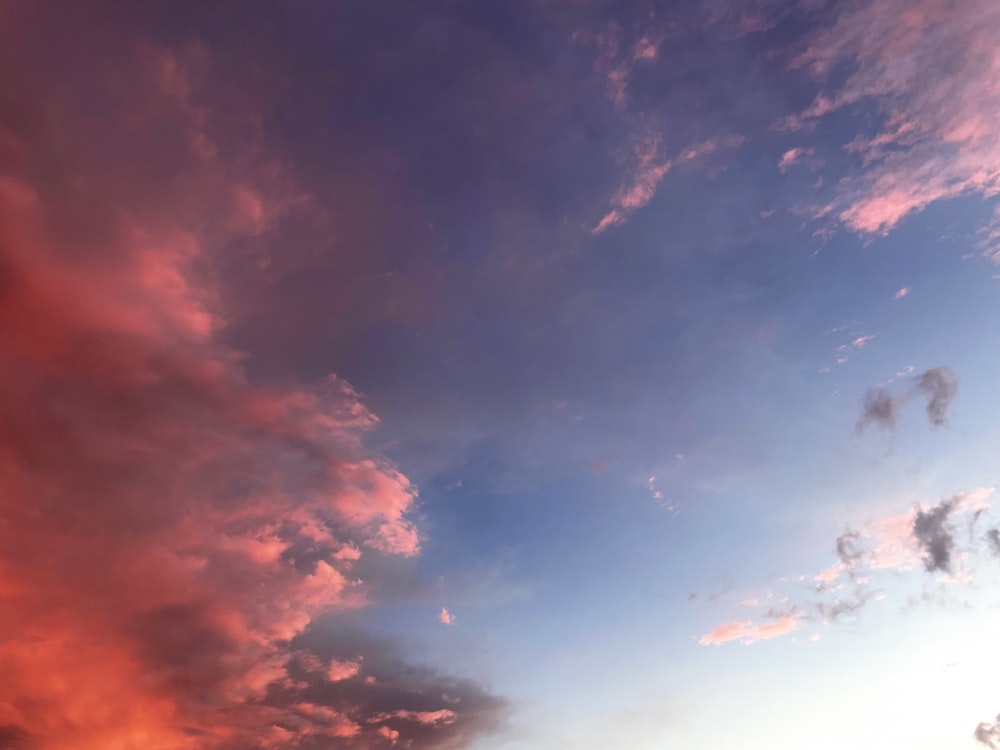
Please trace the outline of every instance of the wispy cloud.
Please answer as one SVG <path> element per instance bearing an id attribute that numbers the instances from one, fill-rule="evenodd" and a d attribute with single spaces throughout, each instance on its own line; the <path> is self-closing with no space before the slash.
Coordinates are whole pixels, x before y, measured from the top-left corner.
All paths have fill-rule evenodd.
<path id="1" fill-rule="evenodd" d="M 896 301 L 900 300 L 909 295 L 911 291 L 912 291 L 910 287 L 903 287 L 894 292 L 893 299 Z"/>
<path id="2" fill-rule="evenodd" d="M 439 614 L 439 622 L 445 625 L 454 625 L 456 621 L 456 616 L 447 609 L 443 607 Z"/>
<path id="3" fill-rule="evenodd" d="M 835 357 L 835 362 L 839 365 L 845 364 L 860 352 L 872 341 L 876 338 L 878 334 L 867 334 L 857 336 L 848 343 L 838 346 L 834 353 Z"/>
<path id="4" fill-rule="evenodd" d="M 973 193 L 991 197 L 1000 191 L 1000 136 L 993 125 L 1000 117 L 1000 86 L 994 73 L 997 63 L 995 36 L 1000 24 L 1000 6 L 990 0 L 947 3 L 936 0 L 876 0 L 864 3 L 847 3 L 836 6 L 832 23 L 809 35 L 793 66 L 830 85 L 828 92 L 819 94 L 808 109 L 785 124 L 792 129 L 808 126 L 836 111 L 870 102 L 878 106 L 884 119 L 880 133 L 851 143 L 847 149 L 860 158 L 860 173 L 842 183 L 836 216 L 849 229 L 866 234 L 883 234 L 897 225 L 902 219 L 936 201 Z M 838 83 L 833 71 L 850 71 L 842 84 Z"/>

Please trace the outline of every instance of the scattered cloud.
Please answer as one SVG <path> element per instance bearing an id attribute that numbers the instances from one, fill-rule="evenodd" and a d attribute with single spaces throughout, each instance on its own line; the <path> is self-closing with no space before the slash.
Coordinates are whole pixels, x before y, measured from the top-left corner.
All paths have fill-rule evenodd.
<path id="1" fill-rule="evenodd" d="M 771 591 L 766 598 L 741 599 L 740 606 L 759 606 L 766 601 L 779 603 L 761 614 L 774 622 L 758 625 L 752 620 L 740 619 L 724 623 L 701 637 L 699 644 L 712 645 L 733 641 L 749 643 L 786 634 L 807 622 L 829 624 L 856 621 L 870 604 L 887 598 L 887 593 L 876 585 L 879 575 L 889 573 L 897 576 L 923 567 L 925 572 L 944 574 L 935 579 L 941 587 L 970 582 L 973 569 L 970 562 L 979 552 L 973 539 L 974 524 L 991 510 L 995 488 L 983 487 L 956 493 L 930 506 L 915 506 L 908 511 L 884 516 L 847 530 L 837 537 L 833 546 L 838 560 L 811 577 L 795 576 L 781 580 L 793 583 L 807 582 L 811 585 L 808 594 L 777 596 Z M 963 515 L 969 519 L 970 545 L 963 547 L 956 532 L 957 520 Z"/>
<path id="2" fill-rule="evenodd" d="M 442 608 L 438 618 L 441 623 L 448 626 L 454 625 L 456 621 L 456 616 L 446 608 Z"/>
<path id="3" fill-rule="evenodd" d="M 649 477 L 646 484 L 651 496 L 658 505 L 662 508 L 676 514 L 679 510 L 677 504 L 667 499 L 664 493 L 659 487 L 656 475 Z"/>
<path id="4" fill-rule="evenodd" d="M 849 361 L 877 337 L 877 334 L 867 334 L 865 335 L 859 335 L 846 344 L 838 346 L 835 352 L 835 360 L 838 365 L 846 364 Z"/>

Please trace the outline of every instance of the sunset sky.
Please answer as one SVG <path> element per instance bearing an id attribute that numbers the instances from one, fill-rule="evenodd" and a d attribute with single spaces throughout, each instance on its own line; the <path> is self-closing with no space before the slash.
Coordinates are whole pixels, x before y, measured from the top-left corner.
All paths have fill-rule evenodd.
<path id="1" fill-rule="evenodd" d="M 1000 746 L 1000 261 L 1000 3 L 995 0 L 98 0 L 0 0 L 0 750 L 973 750 Z"/>

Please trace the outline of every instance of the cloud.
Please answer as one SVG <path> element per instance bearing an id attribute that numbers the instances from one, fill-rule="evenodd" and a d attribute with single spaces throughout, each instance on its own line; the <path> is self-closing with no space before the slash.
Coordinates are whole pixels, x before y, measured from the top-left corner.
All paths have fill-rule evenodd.
<path id="1" fill-rule="evenodd" d="M 443 607 L 439 615 L 439 620 L 442 624 L 450 626 L 455 624 L 456 620 L 456 616 L 447 609 Z"/>
<path id="2" fill-rule="evenodd" d="M 954 372 L 948 367 L 937 367 L 926 371 L 917 377 L 917 388 L 927 399 L 926 409 L 929 421 L 934 426 L 943 426 L 947 420 L 947 412 L 955 398 L 958 390 L 958 379 Z"/>
<path id="3" fill-rule="evenodd" d="M 591 229 L 592 234 L 601 234 L 628 221 L 631 216 L 652 201 L 666 175 L 679 165 L 707 155 L 723 148 L 736 148 L 744 142 L 744 137 L 732 135 L 705 139 L 679 149 L 671 156 L 673 150 L 665 146 L 662 131 L 649 125 L 657 119 L 639 111 L 631 104 L 628 88 L 634 70 L 639 66 L 649 66 L 660 61 L 660 51 L 665 35 L 652 28 L 634 41 L 629 41 L 620 23 L 611 22 L 594 31 L 578 26 L 571 36 L 576 42 L 592 47 L 596 54 L 592 69 L 605 79 L 605 95 L 614 104 L 617 116 L 625 125 L 628 136 L 626 155 L 621 160 L 626 175 L 617 190 L 612 194 L 609 207 Z"/>
<path id="4" fill-rule="evenodd" d="M 968 194 L 994 195 L 1000 192 L 1000 137 L 993 125 L 1000 117 L 1000 87 L 993 72 L 996 64 L 995 34 L 1000 25 L 1000 6 L 990 0 L 948 3 L 935 0 L 876 0 L 872 2 L 837 4 L 828 22 L 809 35 L 791 63 L 828 87 L 806 110 L 784 123 L 792 129 L 810 126 L 836 111 L 873 104 L 881 110 L 882 122 L 879 132 L 848 144 L 848 150 L 859 157 L 859 172 L 843 182 L 836 206 L 838 220 L 850 229 L 865 234 L 885 234 L 906 217 L 937 201 Z"/>
<path id="5" fill-rule="evenodd" d="M 0 180 L 0 452 L 0 576 L 0 745 L 31 749 L 133 747 L 205 750 L 365 747 L 395 739 L 415 748 L 457 747 L 494 725 L 504 705 L 482 688 L 417 667 L 382 643 L 347 644 L 337 627 L 317 624 L 366 606 L 379 592 L 365 570 L 420 553 L 415 487 L 390 461 L 365 445 L 378 420 L 352 385 L 332 374 L 310 381 L 248 379 L 246 355 L 223 341 L 234 300 L 221 286 L 235 254 L 250 253 L 314 201 L 257 134 L 253 112 L 212 111 L 199 104 L 198 88 L 220 80 L 205 49 L 171 50 L 79 34 L 34 79 L 30 98 L 0 82 L 0 99 L 24 148 Z M 0 34 L 0 49 L 28 48 L 44 21 L 27 12 Z M 427 723 L 389 719 L 389 736 L 374 717 L 441 714 L 447 710 L 454 719 Z M 363 663 L 372 681 L 355 679 Z M 444 706 L 445 691 L 462 702 Z"/>
<path id="6" fill-rule="evenodd" d="M 633 164 L 630 169 L 629 181 L 612 197 L 612 207 L 592 229 L 592 233 L 599 234 L 626 221 L 631 214 L 648 204 L 652 200 L 661 181 L 673 165 L 673 161 L 662 156 L 659 137 L 648 136 L 637 140 L 634 144 Z"/>
<path id="7" fill-rule="evenodd" d="M 330 663 L 326 672 L 327 679 L 331 682 L 338 682 L 344 680 L 350 679 L 360 674 L 361 668 L 361 664 L 359 660 L 351 661 L 342 661 L 334 659 Z"/>
<path id="8" fill-rule="evenodd" d="M 736 621 L 725 623 L 715 627 L 708 633 L 700 637 L 698 643 L 703 646 L 718 645 L 733 641 L 738 641 L 746 646 L 762 641 L 788 634 L 798 629 L 801 625 L 802 617 L 796 614 L 786 614 L 781 616 L 775 621 L 770 623 L 756 624 L 750 621 Z"/>
<path id="9" fill-rule="evenodd" d="M 787 173 L 795 164 L 805 163 L 811 166 L 815 166 L 815 160 L 809 159 L 814 153 L 813 148 L 795 147 L 784 152 L 780 158 L 778 164 L 779 171 L 783 174 Z"/>
<path id="10" fill-rule="evenodd" d="M 996 557 L 1000 557 L 1000 529 L 994 528 L 987 531 L 986 538 L 991 553 Z"/>
<path id="11" fill-rule="evenodd" d="M 981 743 L 992 750 L 997 750 L 1000 746 L 1000 714 L 993 723 L 983 722 L 979 724 L 973 734 L 974 739 Z"/>
<path id="12" fill-rule="evenodd" d="M 902 409 L 902 402 L 890 394 L 883 388 L 876 388 L 868 391 L 865 395 L 862 415 L 856 425 L 856 431 L 862 432 L 871 426 L 875 426 L 885 431 L 892 431 L 896 429 Z"/>
<path id="13" fill-rule="evenodd" d="M 875 585 L 878 573 L 903 574 L 919 567 L 922 561 L 925 572 L 947 574 L 939 583 L 946 585 L 969 580 L 971 569 L 966 562 L 979 551 L 974 546 L 960 548 L 952 526 L 960 514 L 969 514 L 970 542 L 973 538 L 974 523 L 991 511 L 991 500 L 996 488 L 982 487 L 956 493 L 929 507 L 914 506 L 910 511 L 882 516 L 839 535 L 834 544 L 837 561 L 811 578 L 812 589 L 808 597 L 785 597 L 786 610 L 768 613 L 774 617 L 793 613 L 802 620 L 818 620 L 826 624 L 857 618 L 869 604 L 885 598 L 887 594 Z M 738 620 L 721 627 L 704 637 L 710 640 L 735 638 L 753 623 Z"/>
<path id="14" fill-rule="evenodd" d="M 903 287 L 894 292 L 893 299 L 896 301 L 900 300 L 909 295 L 911 291 L 911 287 Z"/>
<path id="15" fill-rule="evenodd" d="M 877 337 L 877 334 L 868 334 L 855 337 L 849 343 L 838 346 L 835 352 L 835 360 L 838 365 L 844 364 L 851 360 L 855 355 L 867 346 L 867 344 Z"/>
<path id="16" fill-rule="evenodd" d="M 918 510 L 914 518 L 913 533 L 924 553 L 924 564 L 928 572 L 940 571 L 947 573 L 952 573 L 952 558 L 955 546 L 954 532 L 949 523 L 949 519 L 957 504 L 956 499 L 947 499 L 927 510 Z"/>
<path id="17" fill-rule="evenodd" d="M 947 413 L 958 393 L 958 379 L 954 371 L 947 367 L 941 366 L 930 369 L 909 379 L 909 388 L 898 395 L 893 395 L 883 386 L 872 389 L 866 393 L 861 416 L 856 424 L 856 430 L 861 433 L 873 425 L 885 431 L 895 431 L 904 408 L 915 395 L 923 395 L 926 399 L 926 411 L 929 423 L 936 428 L 947 424 Z"/>

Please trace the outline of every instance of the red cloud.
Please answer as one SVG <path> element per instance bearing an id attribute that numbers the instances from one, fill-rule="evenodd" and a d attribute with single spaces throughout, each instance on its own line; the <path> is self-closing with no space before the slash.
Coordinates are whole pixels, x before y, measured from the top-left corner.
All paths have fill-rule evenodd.
<path id="1" fill-rule="evenodd" d="M 203 74 L 207 56 L 196 50 L 191 59 L 141 46 L 137 56 L 80 79 L 115 81 L 86 104 L 108 108 L 101 118 L 45 120 L 61 92 L 36 86 L 17 114 L 42 118 L 47 126 L 10 135 L 20 145 L 0 178 L 0 675 L 0 734 L 21 737 L 31 750 L 233 750 L 300 747 L 302 742 L 388 743 L 419 736 L 370 726 L 372 715 L 406 718 L 464 738 L 491 721 L 497 704 L 469 686 L 447 682 L 449 691 L 466 691 L 479 712 L 473 720 L 440 706 L 441 678 L 382 665 L 378 681 L 352 681 L 358 662 L 301 659 L 299 643 L 319 616 L 364 606 L 371 591 L 357 568 L 367 555 L 417 555 L 420 538 L 410 518 L 417 494 L 403 473 L 363 447 L 363 435 L 378 423 L 353 387 L 333 375 L 314 383 L 255 384 L 243 373 L 244 354 L 220 342 L 227 315 L 219 280 L 226 248 L 270 233 L 281 217 L 309 202 L 293 186 L 286 167 L 252 149 L 233 159 L 213 134 L 212 113 L 193 104 L 190 65 Z M 87 98 L 73 91 L 66 112 Z M 301 665 L 327 663 L 317 674 Z"/>

